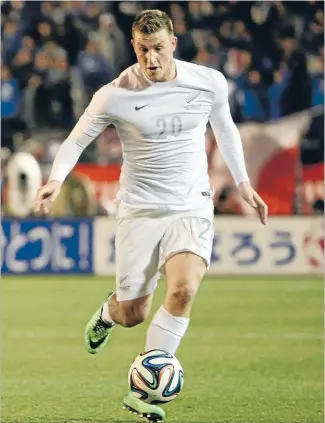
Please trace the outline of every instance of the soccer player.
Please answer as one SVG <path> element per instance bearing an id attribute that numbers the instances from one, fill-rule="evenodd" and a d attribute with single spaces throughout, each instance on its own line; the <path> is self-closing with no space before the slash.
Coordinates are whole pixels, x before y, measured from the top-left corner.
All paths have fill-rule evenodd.
<path id="1" fill-rule="evenodd" d="M 136 17 L 132 30 L 132 43 L 138 62 L 127 69 L 114 81 L 98 90 L 71 133 L 61 146 L 54 161 L 49 181 L 38 193 L 35 207 L 37 212 L 48 213 L 49 203 L 54 201 L 65 178 L 75 165 L 84 148 L 110 124 L 114 124 L 120 136 L 123 148 L 123 162 L 118 200 L 116 243 L 116 289 L 99 308 L 91 318 L 85 329 L 85 344 L 89 353 L 96 354 L 104 347 L 116 326 L 133 327 L 143 322 L 148 315 L 159 275 L 166 275 L 166 294 L 164 302 L 155 315 L 148 330 L 145 350 L 160 349 L 175 354 L 188 326 L 193 302 L 210 261 L 214 228 L 212 190 L 209 184 L 205 146 L 205 130 L 209 120 L 220 149 L 241 195 L 256 211 L 262 223 L 267 224 L 267 206 L 249 183 L 240 136 L 230 114 L 226 78 L 216 70 L 174 59 L 173 54 L 177 44 L 172 23 L 167 14 L 158 10 L 145 10 Z M 124 399 L 124 406 L 152 421 L 163 420 L 166 414 L 160 407 L 144 403 L 129 392 Z"/>

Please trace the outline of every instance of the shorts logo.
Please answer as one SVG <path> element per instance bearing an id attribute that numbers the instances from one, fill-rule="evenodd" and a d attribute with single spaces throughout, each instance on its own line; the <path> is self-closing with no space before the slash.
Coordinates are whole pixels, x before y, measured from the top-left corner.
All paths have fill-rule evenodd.
<path id="1" fill-rule="evenodd" d="M 130 290 L 131 286 L 132 285 L 120 285 L 119 290 L 122 291 L 126 291 Z"/>

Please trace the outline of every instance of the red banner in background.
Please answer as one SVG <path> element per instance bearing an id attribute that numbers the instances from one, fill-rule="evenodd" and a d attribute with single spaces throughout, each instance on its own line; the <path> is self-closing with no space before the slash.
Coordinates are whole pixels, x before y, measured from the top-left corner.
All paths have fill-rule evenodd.
<path id="1" fill-rule="evenodd" d="M 97 165 L 99 164 L 86 164 L 80 163 L 82 164 L 77 164 L 75 168 L 75 172 L 89 177 L 92 181 L 101 182 L 106 182 L 110 183 L 118 181 L 120 175 L 121 169 L 121 165 L 119 164 Z"/>

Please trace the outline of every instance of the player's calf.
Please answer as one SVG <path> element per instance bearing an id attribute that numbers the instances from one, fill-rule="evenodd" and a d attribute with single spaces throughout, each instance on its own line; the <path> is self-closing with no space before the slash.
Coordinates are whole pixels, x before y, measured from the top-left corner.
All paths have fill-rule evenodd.
<path id="1" fill-rule="evenodd" d="M 110 306 L 110 315 L 113 321 L 118 324 L 127 328 L 130 328 L 138 325 L 145 321 L 150 311 L 152 302 L 152 294 L 142 297 L 131 300 L 121 301 L 117 301 L 116 297 L 111 299 Z"/>
<path id="2" fill-rule="evenodd" d="M 200 257 L 191 253 L 181 253 L 174 256 L 168 260 L 165 266 L 167 283 L 167 291 L 164 305 L 157 312 L 147 332 L 146 350 L 155 349 L 160 349 L 168 352 L 174 355 L 179 347 L 180 343 L 186 332 L 189 322 L 190 312 L 202 278 L 206 269 L 206 262 Z"/>

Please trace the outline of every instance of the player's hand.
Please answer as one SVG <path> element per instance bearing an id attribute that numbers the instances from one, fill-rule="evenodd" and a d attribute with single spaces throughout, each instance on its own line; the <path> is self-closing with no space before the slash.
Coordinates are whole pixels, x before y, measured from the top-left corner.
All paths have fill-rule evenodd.
<path id="1" fill-rule="evenodd" d="M 268 213 L 268 207 L 262 199 L 257 193 L 251 186 L 249 182 L 243 182 L 238 185 L 238 189 L 242 197 L 251 207 L 255 209 L 256 212 L 259 217 L 262 224 L 266 225 Z"/>
<path id="2" fill-rule="evenodd" d="M 60 181 L 52 180 L 38 190 L 35 202 L 35 212 L 39 214 L 48 214 L 49 212 L 50 206 L 55 200 L 60 193 L 61 185 Z"/>

